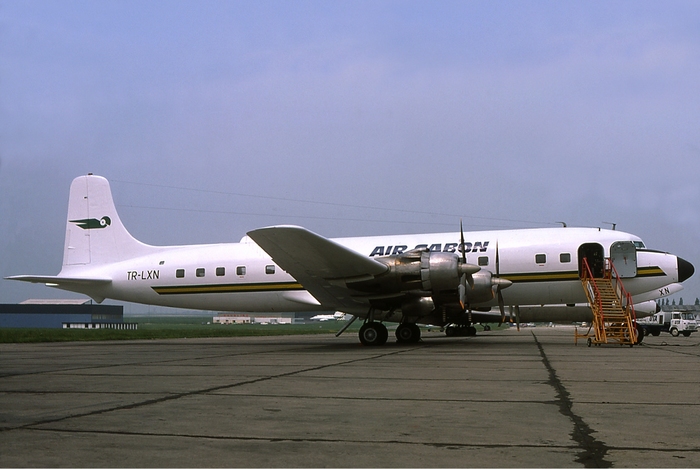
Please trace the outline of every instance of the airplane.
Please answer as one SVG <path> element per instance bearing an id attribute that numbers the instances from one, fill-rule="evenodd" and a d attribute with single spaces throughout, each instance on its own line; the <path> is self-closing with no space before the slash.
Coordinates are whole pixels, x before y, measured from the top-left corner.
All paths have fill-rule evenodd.
<path id="1" fill-rule="evenodd" d="M 313 316 L 308 319 L 314 321 L 321 321 L 321 322 L 334 320 L 339 321 L 345 320 L 346 314 L 342 312 L 338 311 L 333 314 L 322 314 Z"/>
<path id="2" fill-rule="evenodd" d="M 398 322 L 395 334 L 398 342 L 409 343 L 420 341 L 420 324 L 452 328 L 445 332 L 475 331 L 473 324 L 505 320 L 505 309 L 521 313 L 523 322 L 554 321 L 591 321 L 592 317 L 580 279 L 584 257 L 593 265 L 611 257 L 634 303 L 647 302 L 683 289 L 681 284 L 695 273 L 693 264 L 670 253 L 648 249 L 639 237 L 616 230 L 564 227 L 442 233 L 337 238 L 330 239 L 298 226 L 272 226 L 252 230 L 237 243 L 170 246 L 150 246 L 132 238 L 118 216 L 108 180 L 92 173 L 73 179 L 70 190 L 62 269 L 58 275 L 15 275 L 6 279 L 37 283 L 87 295 L 99 303 L 107 298 L 137 303 L 202 310 L 264 312 L 341 311 L 353 317 L 338 334 L 358 318 L 365 320 L 359 332 L 360 343 L 379 346 L 387 342 L 388 332 L 384 322 Z"/>

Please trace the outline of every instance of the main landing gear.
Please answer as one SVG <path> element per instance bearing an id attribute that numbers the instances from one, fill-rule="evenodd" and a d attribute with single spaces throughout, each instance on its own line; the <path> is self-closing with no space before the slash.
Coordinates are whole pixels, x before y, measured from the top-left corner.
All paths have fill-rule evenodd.
<path id="1" fill-rule="evenodd" d="M 419 327 L 414 323 L 400 323 L 395 332 L 397 342 L 402 343 L 415 343 L 419 341 L 421 336 L 421 332 Z"/>
<path id="2" fill-rule="evenodd" d="M 366 322 L 360 329 L 359 334 L 359 338 L 362 344 L 370 346 L 373 345 L 382 345 L 386 343 L 388 338 L 388 332 L 386 327 L 382 323 L 371 321 L 373 322 Z"/>
<path id="3" fill-rule="evenodd" d="M 382 345 L 386 343 L 388 339 L 388 332 L 386 326 L 379 322 L 366 322 L 360 329 L 359 334 L 359 338 L 362 344 L 370 346 L 377 345 Z M 395 334 L 398 343 L 415 343 L 419 341 L 421 336 L 420 328 L 415 323 L 402 323 L 397 328 Z"/>
<path id="4" fill-rule="evenodd" d="M 478 333 L 474 326 L 458 325 L 450 325 L 445 329 L 445 333 L 447 337 L 466 336 L 474 336 Z"/>

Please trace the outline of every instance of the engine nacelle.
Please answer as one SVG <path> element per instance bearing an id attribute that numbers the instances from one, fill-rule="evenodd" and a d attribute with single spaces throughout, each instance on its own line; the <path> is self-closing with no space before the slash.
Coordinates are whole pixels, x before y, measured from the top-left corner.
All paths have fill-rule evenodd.
<path id="1" fill-rule="evenodd" d="M 490 301 L 495 297 L 494 286 L 494 279 L 491 272 L 482 270 L 473 275 L 473 287 L 466 290 L 467 299 L 470 304 L 475 304 Z"/>
<path id="2" fill-rule="evenodd" d="M 460 259 L 455 253 L 431 252 L 421 252 L 420 271 L 422 290 L 434 292 L 453 290 L 458 287 L 462 275 L 459 268 L 460 264 Z"/>
<path id="3" fill-rule="evenodd" d="M 364 290 L 371 285 L 375 288 L 386 292 L 395 291 L 407 291 L 422 292 L 422 296 L 432 296 L 443 292 L 454 291 L 458 288 L 462 274 L 471 275 L 481 269 L 477 266 L 462 263 L 460 257 L 455 253 L 432 252 L 424 248 L 424 250 L 414 250 L 395 256 L 391 256 L 375 259 L 389 266 L 389 271 L 375 279 L 378 283 L 359 284 L 353 287 Z"/>
<path id="4" fill-rule="evenodd" d="M 427 316 L 435 310 L 435 303 L 431 297 L 418 297 L 406 302 L 401 305 L 401 311 L 405 316 L 420 317 Z"/>
<path id="5" fill-rule="evenodd" d="M 378 257 L 374 259 L 388 266 L 388 271 L 371 279 L 360 279 L 345 284 L 350 288 L 371 298 L 374 306 L 384 310 L 400 309 L 405 316 L 424 316 L 441 307 L 462 308 L 459 288 L 463 277 L 466 275 L 466 304 L 475 305 L 492 300 L 495 295 L 494 290 L 500 279 L 494 278 L 490 272 L 481 270 L 480 266 L 464 263 L 458 253 L 431 252 L 427 249 L 409 251 L 395 256 Z"/>

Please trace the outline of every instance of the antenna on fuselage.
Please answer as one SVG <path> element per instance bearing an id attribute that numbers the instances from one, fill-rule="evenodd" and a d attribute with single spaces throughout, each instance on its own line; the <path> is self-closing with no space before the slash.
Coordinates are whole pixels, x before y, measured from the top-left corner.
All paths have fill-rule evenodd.
<path id="1" fill-rule="evenodd" d="M 563 227 L 564 228 L 568 227 L 567 226 L 566 222 L 560 221 L 556 222 L 557 223 L 561 223 Z"/>
<path id="2" fill-rule="evenodd" d="M 607 222 L 603 221 L 602 223 L 612 225 L 612 230 L 616 230 L 616 223 L 611 222 Z"/>

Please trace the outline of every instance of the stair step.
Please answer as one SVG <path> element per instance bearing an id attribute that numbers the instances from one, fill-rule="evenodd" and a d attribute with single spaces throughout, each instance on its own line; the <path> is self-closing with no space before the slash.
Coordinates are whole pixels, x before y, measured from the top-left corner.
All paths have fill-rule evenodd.
<path id="1" fill-rule="evenodd" d="M 630 344 L 630 337 L 635 337 L 629 311 L 622 306 L 622 302 L 618 296 L 618 289 L 609 278 L 582 279 L 584 290 L 589 298 L 589 304 L 593 312 L 594 318 L 593 324 L 597 338 L 601 341 L 625 344 Z"/>

